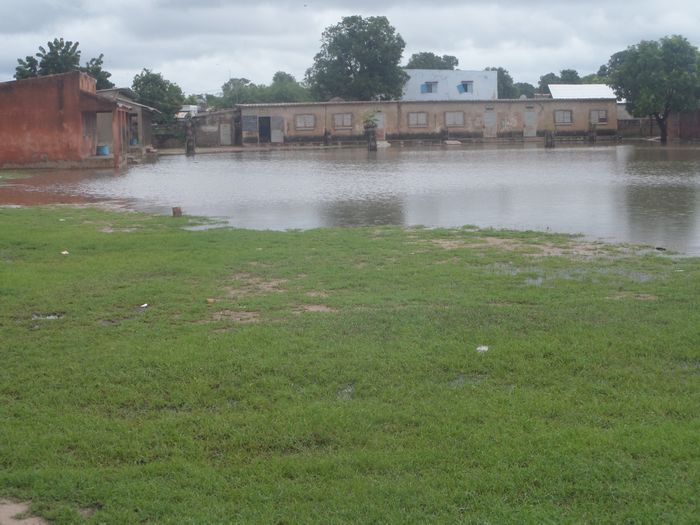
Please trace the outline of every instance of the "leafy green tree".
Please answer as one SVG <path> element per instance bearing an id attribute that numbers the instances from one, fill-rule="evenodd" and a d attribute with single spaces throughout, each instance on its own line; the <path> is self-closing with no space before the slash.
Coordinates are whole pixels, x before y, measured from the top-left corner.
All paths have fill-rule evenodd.
<path id="1" fill-rule="evenodd" d="M 79 42 L 66 41 L 62 38 L 56 38 L 52 41 L 47 42 L 48 49 L 39 45 L 39 51 L 33 56 L 28 56 L 23 59 L 18 59 L 18 66 L 16 67 L 15 78 L 20 79 L 69 72 L 79 69 L 81 51 L 78 48 Z"/>
<path id="2" fill-rule="evenodd" d="M 137 74 L 134 78 L 132 84 L 132 90 L 136 93 L 138 102 L 158 109 L 162 113 L 154 115 L 154 121 L 161 124 L 173 123 L 175 114 L 183 104 L 185 98 L 181 89 L 178 85 L 164 78 L 160 73 L 156 73 L 144 68 L 141 73 Z"/>
<path id="3" fill-rule="evenodd" d="M 518 98 L 519 92 L 515 85 L 512 77 L 507 70 L 502 67 L 490 67 L 485 70 L 488 71 L 497 71 L 497 79 L 498 99 L 513 99 Z"/>
<path id="4" fill-rule="evenodd" d="M 405 45 L 404 40 L 384 16 L 368 17 L 351 16 L 343 18 L 338 24 L 326 28 L 321 37 L 321 49 L 314 59 L 314 64 L 306 71 L 306 80 L 315 96 L 320 100 L 338 96 L 350 100 L 382 100 L 397 99 L 401 96 L 407 75 L 399 65 Z"/>
<path id="5" fill-rule="evenodd" d="M 458 59 L 454 56 L 448 55 L 443 55 L 441 57 L 431 52 L 420 52 L 418 53 L 414 53 L 409 59 L 405 69 L 427 69 L 448 70 L 452 70 L 456 69 L 459 63 Z"/>
<path id="6" fill-rule="evenodd" d="M 561 78 L 553 72 L 550 72 L 540 77 L 538 85 L 538 92 L 542 94 L 551 94 L 549 88 L 549 84 L 561 84 Z"/>
<path id="7" fill-rule="evenodd" d="M 534 98 L 536 90 L 535 86 L 529 83 L 523 82 L 518 82 L 513 85 L 518 91 L 518 97 L 525 95 L 526 98 Z"/>
<path id="8" fill-rule="evenodd" d="M 103 54 L 100 54 L 99 57 L 90 59 L 84 67 L 80 68 L 81 70 L 96 79 L 96 90 L 113 88 L 114 84 L 108 79 L 111 77 L 111 73 L 107 72 L 102 68 L 103 64 Z"/>
<path id="9" fill-rule="evenodd" d="M 570 69 L 565 69 L 560 71 L 559 77 L 561 81 L 560 83 L 565 84 L 581 84 L 581 79 L 579 74 L 576 70 Z"/>
<path id="10" fill-rule="evenodd" d="M 47 48 L 39 45 L 39 51 L 33 56 L 26 56 L 24 60 L 19 58 L 14 77 L 18 79 L 64 73 L 79 70 L 91 75 L 97 82 L 97 89 L 103 89 L 115 87 L 108 79 L 112 74 L 102 69 L 104 56 L 103 54 L 86 62 L 85 66 L 80 67 L 81 52 L 78 48 L 79 42 L 66 41 L 62 38 L 56 38 L 52 41 L 47 42 Z"/>
<path id="11" fill-rule="evenodd" d="M 658 124 L 661 132 L 661 143 L 667 143 L 667 120 L 671 112 L 693 111 L 699 107 L 700 91 L 700 52 L 682 36 L 675 35 L 655 41 L 643 41 L 611 56 L 608 63 L 609 77 L 608 81 L 618 97 L 626 100 L 627 108 L 635 117 L 652 116 Z"/>
<path id="12" fill-rule="evenodd" d="M 230 78 L 222 87 L 222 94 L 221 101 L 222 107 L 232 108 L 238 104 L 256 103 L 260 101 L 257 95 L 257 86 L 248 79 L 244 78 Z"/>
<path id="13" fill-rule="evenodd" d="M 297 82 L 294 76 L 286 72 L 278 71 L 273 77 L 272 84 L 264 89 L 264 95 L 268 102 L 305 102 L 313 99 L 309 90 L 304 86 Z"/>

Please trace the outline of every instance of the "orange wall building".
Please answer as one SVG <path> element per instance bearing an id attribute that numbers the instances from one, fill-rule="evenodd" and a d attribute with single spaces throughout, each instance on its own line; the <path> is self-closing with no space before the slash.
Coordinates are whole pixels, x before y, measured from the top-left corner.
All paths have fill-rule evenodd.
<path id="1" fill-rule="evenodd" d="M 82 167 L 88 165 L 113 164 L 116 168 L 125 160 L 124 129 L 128 129 L 126 110 L 113 101 L 100 97 L 96 94 L 96 81 L 85 73 L 74 72 L 0 83 L 0 168 L 19 167 Z M 113 143 L 108 145 L 110 156 L 97 157 L 97 112 L 112 114 Z"/>

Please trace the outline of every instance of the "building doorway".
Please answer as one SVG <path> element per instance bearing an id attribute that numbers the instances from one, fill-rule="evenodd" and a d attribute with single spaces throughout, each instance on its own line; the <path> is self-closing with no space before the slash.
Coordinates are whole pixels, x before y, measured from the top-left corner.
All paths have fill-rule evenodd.
<path id="1" fill-rule="evenodd" d="M 271 119 L 268 115 L 268 117 L 259 117 L 258 121 L 259 135 L 259 143 L 263 144 L 267 144 L 271 142 Z"/>

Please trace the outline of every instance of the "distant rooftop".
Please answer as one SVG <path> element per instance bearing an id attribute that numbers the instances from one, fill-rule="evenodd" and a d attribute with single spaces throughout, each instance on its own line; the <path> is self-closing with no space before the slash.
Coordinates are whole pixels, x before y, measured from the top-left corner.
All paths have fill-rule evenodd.
<path id="1" fill-rule="evenodd" d="M 616 95 L 609 86 L 602 84 L 549 84 L 549 89 L 553 99 L 617 99 Z"/>

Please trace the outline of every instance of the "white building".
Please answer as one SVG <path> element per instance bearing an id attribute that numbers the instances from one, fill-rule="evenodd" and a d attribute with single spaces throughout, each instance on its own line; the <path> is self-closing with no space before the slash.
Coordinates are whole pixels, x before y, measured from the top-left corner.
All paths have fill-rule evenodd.
<path id="1" fill-rule="evenodd" d="M 418 69 L 404 69 L 410 78 L 404 86 L 402 101 L 438 101 L 461 100 L 497 100 L 497 71 L 432 70 Z"/>

